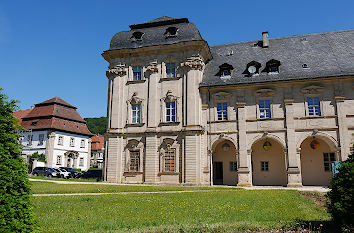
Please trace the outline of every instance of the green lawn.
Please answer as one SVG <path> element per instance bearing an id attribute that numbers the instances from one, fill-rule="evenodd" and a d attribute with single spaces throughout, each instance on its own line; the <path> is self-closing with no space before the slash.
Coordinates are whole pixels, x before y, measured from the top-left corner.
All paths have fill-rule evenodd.
<path id="1" fill-rule="evenodd" d="M 293 190 L 276 190 L 252 191 L 232 188 L 207 192 L 181 193 L 169 193 L 116 195 L 80 196 L 32 197 L 35 214 L 42 232 L 125 232 L 130 231 L 145 232 L 179 232 L 180 229 L 189 232 L 207 232 L 234 231 L 268 229 L 277 229 L 294 226 L 299 221 L 327 221 L 331 219 L 324 209 L 315 206 L 314 202 L 303 197 Z M 94 192 L 97 187 L 104 192 L 156 191 L 161 190 L 200 189 L 202 187 L 160 186 L 127 186 L 89 185 L 63 185 L 48 183 L 31 182 L 35 193 L 48 193 L 61 191 L 68 192 Z"/>
<path id="2" fill-rule="evenodd" d="M 234 188 L 229 188 L 217 187 L 219 188 L 211 187 L 206 187 L 178 186 L 146 186 L 124 185 L 115 185 L 93 184 L 60 184 L 48 182 L 36 181 L 31 181 L 32 193 L 37 194 L 45 194 L 68 193 L 98 193 L 131 192 L 142 192 L 169 191 L 192 190 L 211 190 L 209 189 L 215 190 L 236 189 Z"/>

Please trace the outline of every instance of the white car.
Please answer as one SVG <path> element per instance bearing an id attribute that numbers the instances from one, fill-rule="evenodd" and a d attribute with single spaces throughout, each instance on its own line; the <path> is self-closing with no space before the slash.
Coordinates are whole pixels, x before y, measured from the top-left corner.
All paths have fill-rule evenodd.
<path id="1" fill-rule="evenodd" d="M 72 177 L 70 172 L 66 171 L 67 170 L 60 168 L 58 168 L 54 170 L 57 170 L 60 175 L 61 178 L 68 179 Z"/>

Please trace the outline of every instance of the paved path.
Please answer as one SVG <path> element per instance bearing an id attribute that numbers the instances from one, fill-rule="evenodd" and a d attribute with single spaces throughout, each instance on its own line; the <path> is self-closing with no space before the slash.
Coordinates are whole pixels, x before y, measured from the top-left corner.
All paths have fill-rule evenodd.
<path id="1" fill-rule="evenodd" d="M 105 195 L 120 194 L 124 195 L 131 194 L 139 194 L 146 193 L 144 194 L 165 193 L 183 193 L 198 192 L 221 191 L 230 191 L 230 189 L 213 189 L 209 190 L 193 190 L 171 191 L 166 191 L 144 192 L 126 192 L 104 193 L 76 193 L 54 194 L 33 194 L 33 196 L 66 196 L 87 195 Z M 224 188 L 222 187 L 233 188 L 241 188 L 247 190 L 271 190 L 278 189 L 287 190 L 310 191 L 319 192 L 324 193 L 329 191 L 331 189 L 318 186 L 312 186 L 296 187 L 292 188 L 279 186 L 256 186 L 248 187 L 226 186 L 221 186 L 211 186 L 217 188 L 217 187 Z M 31 181 L 49 182 L 61 184 L 84 184 L 107 185 L 114 185 L 121 186 L 125 185 L 138 186 L 157 186 L 159 185 L 147 184 L 119 184 L 115 183 L 97 182 L 88 182 L 66 181 L 53 180 L 33 179 L 28 179 Z"/>

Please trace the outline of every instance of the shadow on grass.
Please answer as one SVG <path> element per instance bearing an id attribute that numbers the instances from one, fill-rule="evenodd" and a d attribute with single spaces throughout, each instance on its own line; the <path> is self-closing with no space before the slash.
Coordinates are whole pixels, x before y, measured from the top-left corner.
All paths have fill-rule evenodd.
<path id="1" fill-rule="evenodd" d="M 334 222 L 330 221 L 309 221 L 299 220 L 295 220 L 295 224 L 291 224 L 290 230 L 294 230 L 302 232 L 309 232 L 338 233 L 342 232 L 340 227 L 335 224 Z M 285 228 L 287 228 L 286 225 Z"/>

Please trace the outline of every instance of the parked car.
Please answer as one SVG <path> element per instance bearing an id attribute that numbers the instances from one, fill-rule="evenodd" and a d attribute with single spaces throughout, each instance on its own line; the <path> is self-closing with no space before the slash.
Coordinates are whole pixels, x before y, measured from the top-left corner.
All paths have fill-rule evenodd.
<path id="1" fill-rule="evenodd" d="M 52 168 L 46 168 L 45 176 L 50 177 L 60 177 L 60 171 L 59 173 L 56 169 Z"/>
<path id="2" fill-rule="evenodd" d="M 101 180 L 102 178 L 102 170 L 98 169 L 94 169 L 96 170 L 89 170 L 83 174 L 82 174 L 81 178 L 96 178 L 97 180 Z"/>
<path id="3" fill-rule="evenodd" d="M 45 175 L 47 167 L 37 167 L 33 169 L 32 174 L 32 175 L 37 176 L 42 175 L 40 176 L 45 176 L 46 174 Z"/>
<path id="4" fill-rule="evenodd" d="M 72 168 L 68 167 L 58 167 L 65 170 L 68 172 L 70 172 L 72 177 L 75 178 L 80 178 L 82 174 L 82 173 L 79 172 Z"/>
<path id="5" fill-rule="evenodd" d="M 58 172 L 59 172 L 61 178 L 68 179 L 72 177 L 71 172 L 68 172 L 67 170 L 60 168 L 56 168 L 58 169 L 54 169 Z"/>

